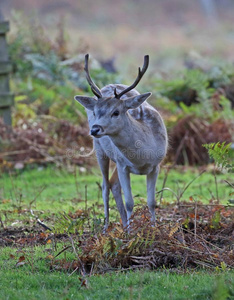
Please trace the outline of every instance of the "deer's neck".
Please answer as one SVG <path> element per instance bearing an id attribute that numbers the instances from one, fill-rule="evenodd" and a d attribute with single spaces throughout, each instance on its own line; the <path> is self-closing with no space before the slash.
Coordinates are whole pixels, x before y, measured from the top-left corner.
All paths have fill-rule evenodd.
<path id="1" fill-rule="evenodd" d="M 139 149 L 144 147 L 145 143 L 149 142 L 150 135 L 150 131 L 149 127 L 145 124 L 136 120 L 130 115 L 128 114 L 125 122 L 125 126 L 118 133 L 118 134 L 110 137 L 115 146 L 122 152 L 124 153 L 128 153 L 128 151 L 139 151 Z"/>

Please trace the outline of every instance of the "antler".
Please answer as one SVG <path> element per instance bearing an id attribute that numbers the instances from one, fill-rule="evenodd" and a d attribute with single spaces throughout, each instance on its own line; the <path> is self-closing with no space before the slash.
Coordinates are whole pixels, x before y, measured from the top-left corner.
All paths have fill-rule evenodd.
<path id="1" fill-rule="evenodd" d="M 122 93 L 117 94 L 116 90 L 115 92 L 115 96 L 118 100 L 119 99 L 126 93 L 130 91 L 135 88 L 140 81 L 147 69 L 149 64 L 149 55 L 145 55 L 144 58 L 144 63 L 142 69 L 139 67 L 138 70 L 138 75 L 134 83 L 130 86 L 121 92 Z"/>
<path id="2" fill-rule="evenodd" d="M 95 84 L 91 78 L 89 73 L 88 66 L 89 54 L 86 54 L 85 57 L 85 67 L 84 69 L 86 73 L 86 78 L 90 86 L 92 91 L 98 98 L 102 98 L 102 95 L 100 90 Z"/>

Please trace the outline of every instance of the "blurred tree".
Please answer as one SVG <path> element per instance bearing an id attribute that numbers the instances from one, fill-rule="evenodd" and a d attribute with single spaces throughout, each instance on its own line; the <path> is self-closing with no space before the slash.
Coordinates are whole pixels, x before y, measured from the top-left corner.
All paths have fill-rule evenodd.
<path id="1" fill-rule="evenodd" d="M 209 22 L 217 22 L 218 18 L 216 4 L 214 0 L 200 0 L 200 1 L 202 8 L 202 9 L 206 16 Z"/>
<path id="2" fill-rule="evenodd" d="M 9 31 L 9 22 L 5 21 L 4 21 L 2 13 L 0 9 L 0 116 L 2 116 L 4 121 L 7 125 L 11 125 L 11 110 L 10 108 L 13 103 L 13 96 L 10 92 L 9 83 L 9 75 L 8 75 L 11 70 L 11 65 L 9 61 L 7 44 L 6 41 L 6 32 Z"/>

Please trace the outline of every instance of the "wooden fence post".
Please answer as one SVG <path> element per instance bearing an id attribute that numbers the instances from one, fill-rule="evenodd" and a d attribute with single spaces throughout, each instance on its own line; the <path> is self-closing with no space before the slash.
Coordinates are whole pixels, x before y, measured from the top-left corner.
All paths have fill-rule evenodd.
<path id="1" fill-rule="evenodd" d="M 3 117 L 3 120 L 5 124 L 10 125 L 12 124 L 11 115 L 11 107 L 14 103 L 14 97 L 12 93 L 10 93 L 9 80 L 9 74 L 11 71 L 12 66 L 9 60 L 7 44 L 6 39 L 6 34 L 9 30 L 9 22 L 5 21 L 4 21 L 0 10 L 0 117 Z"/>

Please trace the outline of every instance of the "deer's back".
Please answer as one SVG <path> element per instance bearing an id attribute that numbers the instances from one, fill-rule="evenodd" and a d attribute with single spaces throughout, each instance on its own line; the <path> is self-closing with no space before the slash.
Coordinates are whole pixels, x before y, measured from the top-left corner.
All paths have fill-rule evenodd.
<path id="1" fill-rule="evenodd" d="M 128 110 L 128 112 L 134 119 L 147 125 L 152 129 L 152 132 L 155 137 L 161 137 L 161 139 L 165 141 L 166 146 L 167 148 L 167 132 L 163 121 L 158 111 L 146 101 L 141 105 L 135 109 Z M 128 87 L 126 85 L 118 84 L 111 84 L 102 88 L 101 91 L 104 97 L 114 97 L 114 91 L 116 87 L 117 89 L 117 93 L 119 93 Z M 135 89 L 134 89 L 129 92 L 123 95 L 121 98 L 123 100 L 136 95 L 139 95 L 139 92 Z"/>

